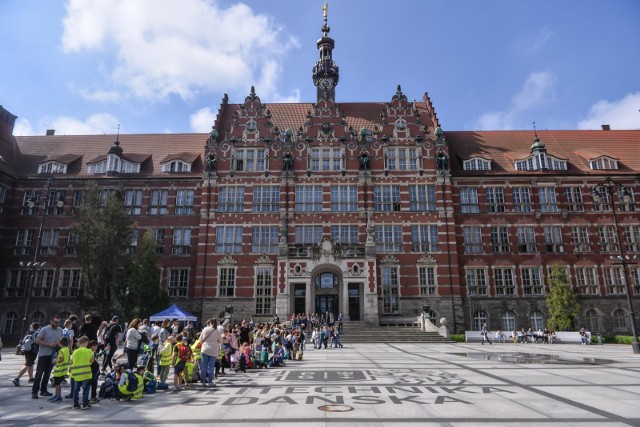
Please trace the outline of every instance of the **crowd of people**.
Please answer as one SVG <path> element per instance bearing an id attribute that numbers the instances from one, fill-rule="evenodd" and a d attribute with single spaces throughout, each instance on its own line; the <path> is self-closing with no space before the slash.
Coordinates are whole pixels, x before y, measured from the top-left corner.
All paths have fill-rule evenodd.
<path id="1" fill-rule="evenodd" d="M 122 327 L 117 315 L 96 325 L 90 315 L 85 316 L 83 323 L 78 327 L 76 315 L 63 321 L 63 328 L 59 316 L 52 316 L 49 325 L 43 326 L 33 323 L 19 344 L 19 349 L 26 362 L 11 382 L 20 388 L 22 376 L 28 375 L 33 400 L 48 396 L 50 402 L 61 402 L 65 399 L 73 399 L 73 409 L 88 409 L 102 398 L 113 398 L 126 401 L 141 398 L 144 394 L 170 388 L 176 392 L 198 382 L 204 387 L 214 387 L 214 380 L 232 370 L 236 372 L 281 366 L 288 360 L 303 360 L 308 335 L 315 349 L 331 347 L 341 348 L 342 314 L 335 318 L 331 313 L 319 314 L 291 314 L 288 324 L 282 324 L 276 315 L 271 323 L 256 323 L 252 318 L 235 325 L 228 319 L 223 323 L 215 319 L 208 319 L 199 331 L 192 322 L 182 322 L 176 319 L 151 322 L 147 319 L 133 319 Z M 70 392 L 62 398 L 62 385 L 70 383 Z M 172 370 L 172 387 L 167 381 Z M 49 385 L 53 386 L 53 393 L 49 391 Z"/>

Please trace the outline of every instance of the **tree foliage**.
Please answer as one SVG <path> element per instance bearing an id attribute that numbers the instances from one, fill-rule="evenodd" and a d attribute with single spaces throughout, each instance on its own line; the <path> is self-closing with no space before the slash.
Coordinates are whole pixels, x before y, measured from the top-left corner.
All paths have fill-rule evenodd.
<path id="1" fill-rule="evenodd" d="M 118 306 L 119 312 L 123 313 L 126 319 L 143 318 L 168 307 L 169 297 L 165 288 L 161 286 L 161 278 L 159 257 L 157 251 L 157 243 L 152 232 L 148 231 L 144 234 L 143 240 L 132 263 L 127 267 L 126 279 L 119 284 L 115 299 Z"/>
<path id="2" fill-rule="evenodd" d="M 127 214 L 119 191 L 107 192 L 99 189 L 97 185 L 92 185 L 86 190 L 83 201 L 77 208 L 76 212 L 78 244 L 78 256 L 82 264 L 83 270 L 84 292 L 79 300 L 85 309 L 97 309 L 103 317 L 111 315 L 115 286 L 123 280 L 125 270 L 131 261 L 129 256 L 125 255 L 124 250 L 130 243 L 133 226 L 133 222 Z"/>
<path id="3" fill-rule="evenodd" d="M 580 306 L 577 301 L 577 297 L 570 286 L 565 269 L 555 266 L 551 270 L 549 280 L 550 290 L 546 296 L 546 303 L 550 316 L 547 322 L 547 327 L 551 329 L 560 331 L 572 329 L 575 324 L 575 320 L 580 311 Z"/>

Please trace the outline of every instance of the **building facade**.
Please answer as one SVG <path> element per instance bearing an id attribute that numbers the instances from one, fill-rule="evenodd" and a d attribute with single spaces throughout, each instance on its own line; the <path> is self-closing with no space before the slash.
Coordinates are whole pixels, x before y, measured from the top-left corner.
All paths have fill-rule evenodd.
<path id="1" fill-rule="evenodd" d="M 564 267 L 581 303 L 579 322 L 593 331 L 626 333 L 630 330 L 628 293 L 634 307 L 640 303 L 640 283 L 637 255 L 640 251 L 640 220 L 634 195 L 640 191 L 640 131 L 443 131 L 428 94 L 411 103 L 399 86 L 386 102 L 343 103 L 335 101 L 340 72 L 332 57 L 334 44 L 325 21 L 317 46 L 319 57 L 311 72 L 318 96 L 314 103 L 264 104 L 252 88 L 243 103 L 233 104 L 225 94 L 210 134 L 167 134 L 76 136 L 54 135 L 19 137 L 11 135 L 16 116 L 0 107 L 0 284 L 0 333 L 17 338 L 23 319 L 42 322 L 52 314 L 76 313 L 83 282 L 74 239 L 74 211 L 89 183 L 97 183 L 104 192 L 119 190 L 137 231 L 128 250 L 131 254 L 148 229 L 156 236 L 162 267 L 162 282 L 174 302 L 206 319 L 233 305 L 236 317 L 269 319 L 277 313 L 282 318 L 293 312 L 342 312 L 346 319 L 385 323 L 420 314 L 425 306 L 435 323 L 444 316 L 452 330 L 477 329 L 486 321 L 492 329 L 543 328 L 548 314 L 544 301 L 551 266 Z M 602 186 L 608 176 L 618 185 L 613 192 Z"/>

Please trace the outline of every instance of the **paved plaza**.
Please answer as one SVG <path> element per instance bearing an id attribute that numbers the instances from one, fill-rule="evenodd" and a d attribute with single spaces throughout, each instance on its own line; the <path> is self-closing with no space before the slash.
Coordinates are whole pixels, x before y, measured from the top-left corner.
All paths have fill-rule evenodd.
<path id="1" fill-rule="evenodd" d="M 630 346 L 605 345 L 600 346 L 526 344 L 381 344 L 346 344 L 343 349 L 307 350 L 303 361 L 289 361 L 285 367 L 228 374 L 217 379 L 217 388 L 205 389 L 198 385 L 179 392 L 159 392 L 131 402 L 102 401 L 87 411 L 72 411 L 71 402 L 49 403 L 44 397 L 33 401 L 25 376 L 22 388 L 14 387 L 11 381 L 24 360 L 5 349 L 0 364 L 0 426 L 78 425 L 111 426 L 210 425 L 274 426 L 289 425 L 331 426 L 526 425 L 583 426 L 594 425 L 640 425 L 640 357 L 632 354 Z"/>

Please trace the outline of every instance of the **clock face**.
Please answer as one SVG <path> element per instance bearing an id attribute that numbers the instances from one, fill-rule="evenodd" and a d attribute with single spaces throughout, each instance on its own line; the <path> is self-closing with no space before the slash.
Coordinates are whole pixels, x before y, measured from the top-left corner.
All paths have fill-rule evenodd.
<path id="1" fill-rule="evenodd" d="M 320 88 L 327 91 L 331 89 L 333 85 L 333 81 L 331 79 L 327 78 L 324 78 L 320 80 L 319 84 Z"/>

